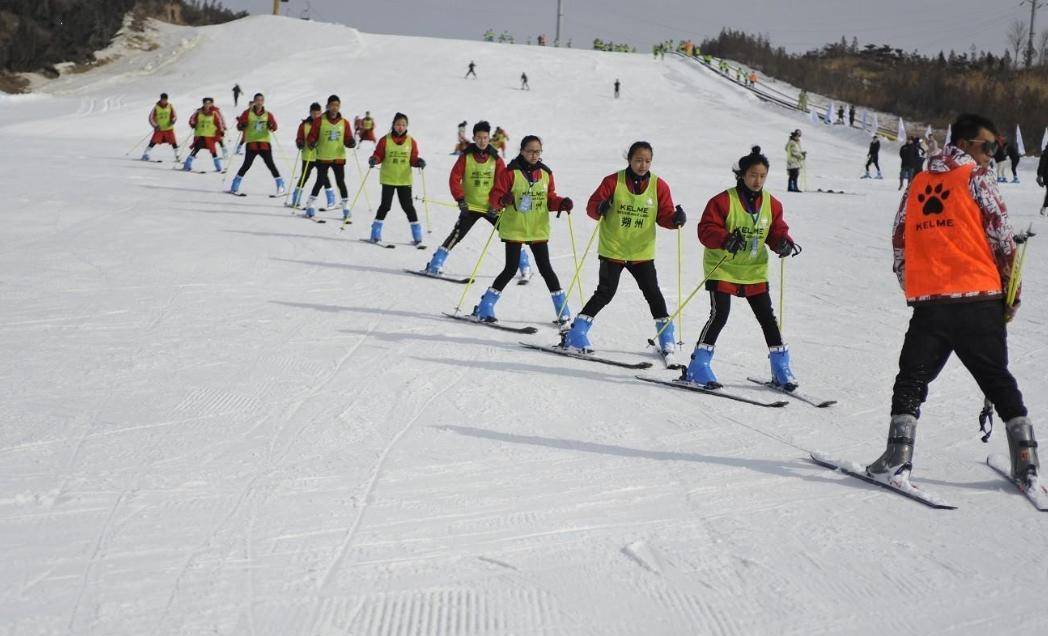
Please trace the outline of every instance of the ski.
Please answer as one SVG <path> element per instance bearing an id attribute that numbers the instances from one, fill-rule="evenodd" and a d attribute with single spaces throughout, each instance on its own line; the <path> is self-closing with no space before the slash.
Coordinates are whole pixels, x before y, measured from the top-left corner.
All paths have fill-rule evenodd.
<path id="1" fill-rule="evenodd" d="M 634 376 L 638 379 L 647 382 L 686 390 L 696 392 L 762 407 L 773 408 L 780 408 L 789 405 L 786 401 L 765 402 L 726 392 L 720 389 L 712 389 L 704 386 L 681 380 L 665 380 L 641 376 Z"/>
<path id="2" fill-rule="evenodd" d="M 687 366 L 678 360 L 676 354 L 672 352 L 665 352 L 658 346 L 654 340 L 649 338 L 647 341 L 649 346 L 652 348 L 662 361 L 666 369 L 673 370 L 684 370 Z"/>
<path id="3" fill-rule="evenodd" d="M 820 188 L 813 191 L 811 190 L 805 191 L 810 193 L 833 194 L 839 195 L 860 196 L 859 193 L 847 192 L 839 190 L 828 189 L 824 190 Z"/>
<path id="4" fill-rule="evenodd" d="M 230 191 L 224 191 L 228 194 L 235 196 L 242 197 L 246 197 L 247 195 L 243 193 Z"/>
<path id="5" fill-rule="evenodd" d="M 530 272 L 525 276 L 518 276 L 517 281 L 516 279 L 516 284 L 520 286 L 527 285 L 530 281 L 534 273 Z"/>
<path id="6" fill-rule="evenodd" d="M 284 198 L 287 196 L 287 192 L 282 194 L 274 194 L 268 195 L 268 198 Z"/>
<path id="7" fill-rule="evenodd" d="M 752 377 L 747 377 L 747 380 L 756 384 L 763 386 L 768 389 L 788 396 L 817 408 L 826 408 L 837 403 L 837 400 L 824 400 L 816 398 L 795 390 L 791 391 L 777 385 L 770 381 Z"/>
<path id="8" fill-rule="evenodd" d="M 396 246 L 392 244 L 380 242 L 373 241 L 369 239 L 360 238 L 359 241 L 366 244 L 369 244 L 389 249 L 394 249 Z"/>
<path id="9" fill-rule="evenodd" d="M 441 275 L 430 274 L 424 270 L 405 269 L 404 271 L 413 274 L 428 278 L 436 279 L 458 284 L 466 284 L 471 282 L 470 277 L 458 278 Z"/>
<path id="10" fill-rule="evenodd" d="M 321 224 L 326 223 L 326 220 L 324 219 L 319 218 L 315 217 L 311 217 L 305 216 L 304 214 L 302 215 L 297 215 L 298 217 L 306 219 L 312 221 L 312 222 Z"/>
<path id="11" fill-rule="evenodd" d="M 535 345 L 528 343 L 520 342 L 521 345 L 529 349 L 540 351 L 577 359 L 630 369 L 646 369 L 651 367 L 653 363 L 645 361 L 634 363 L 625 362 L 606 358 L 587 353 L 574 352 L 560 347 Z"/>
<path id="12" fill-rule="evenodd" d="M 813 463 L 886 489 L 936 509 L 956 509 L 956 507 L 949 504 L 934 494 L 921 489 L 914 485 L 907 479 L 899 481 L 881 482 L 866 474 L 865 467 L 853 462 L 837 460 L 827 455 L 817 452 L 813 452 L 809 455 Z"/>
<path id="13" fill-rule="evenodd" d="M 1012 479 L 1010 461 L 1008 457 L 999 454 L 988 456 L 986 460 L 987 465 L 1013 484 L 1027 497 L 1037 510 L 1048 512 L 1048 486 L 1040 483 L 1039 478 L 1032 488 L 1028 487 L 1015 480 Z"/>
<path id="14" fill-rule="evenodd" d="M 471 315 L 462 315 L 450 314 L 446 312 L 442 312 L 444 316 L 454 319 L 500 330 L 521 334 L 532 334 L 537 333 L 538 329 L 532 326 L 522 327 L 513 327 L 500 324 L 496 322 L 489 322 L 481 321 Z"/>

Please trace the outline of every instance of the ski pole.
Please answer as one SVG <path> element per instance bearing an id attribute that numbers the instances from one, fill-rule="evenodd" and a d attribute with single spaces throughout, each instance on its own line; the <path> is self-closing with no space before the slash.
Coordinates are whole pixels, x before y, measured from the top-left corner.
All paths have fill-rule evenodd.
<path id="1" fill-rule="evenodd" d="M 673 322 L 686 306 L 717 270 L 728 258 L 731 254 L 725 254 L 717 263 L 711 271 L 706 275 L 686 298 L 677 311 L 667 320 L 665 325 L 658 331 L 654 339 L 657 341 L 659 337 L 669 324 Z"/>
<path id="2" fill-rule="evenodd" d="M 373 168 L 369 166 L 369 169 L 362 178 L 360 186 L 349 207 L 350 212 L 351 212 L 366 184 L 368 178 L 372 172 Z M 343 222 L 340 227 L 340 230 L 344 230 L 345 226 L 351 222 L 351 216 L 348 216 Z"/>
<path id="3" fill-rule="evenodd" d="M 274 141 L 278 151 L 282 156 L 284 153 L 283 149 L 279 141 L 279 138 L 274 134 L 272 134 L 271 137 Z M 294 164 L 286 166 L 289 173 L 294 173 Z M 290 156 L 286 160 L 291 161 Z"/>
<path id="4" fill-rule="evenodd" d="M 304 181 L 307 170 L 303 169 L 298 182 L 295 178 L 297 173 L 302 162 L 300 160 L 303 151 L 299 149 L 294 163 L 292 169 L 289 181 L 290 184 L 298 184 L 294 187 L 301 187 L 301 181 Z M 287 206 L 290 199 L 293 196 L 294 188 L 289 188 L 285 198 L 285 206 Z M 307 162 L 307 168 L 309 163 Z"/>
<path id="5" fill-rule="evenodd" d="M 422 185 L 423 195 L 423 200 L 425 219 L 427 233 L 432 233 L 429 213 L 429 209 L 427 191 L 425 174 L 423 169 L 419 168 Z"/>
<path id="6" fill-rule="evenodd" d="M 577 263 L 575 271 L 564 297 L 564 302 L 558 309 L 557 315 L 558 319 L 562 316 L 569 296 L 576 282 L 579 281 L 580 299 L 582 295 L 580 276 L 581 269 L 585 262 L 585 259 L 588 254 L 593 242 L 602 223 L 603 217 L 599 217 L 592 233 L 588 241 L 582 257 Z"/>
<path id="7" fill-rule="evenodd" d="M 683 298 L 682 289 L 682 228 L 678 227 L 677 232 L 677 293 L 678 307 L 677 312 L 678 316 L 677 320 L 678 324 L 677 333 L 678 331 L 678 344 L 681 345 L 685 342 L 683 334 L 683 327 L 682 302 Z"/>
<path id="8" fill-rule="evenodd" d="M 1021 246 L 1015 253 L 1013 257 L 1012 270 L 1007 289 L 1005 301 L 1008 307 L 1013 306 L 1019 289 L 1026 257 L 1026 251 L 1029 239 L 1036 234 L 1032 230 L 1032 222 L 1029 229 L 1021 235 Z"/>
<path id="9" fill-rule="evenodd" d="M 125 151 L 125 156 L 128 156 L 144 142 L 152 136 L 153 132 L 149 132 L 139 140 L 126 152 Z"/>
<path id="10" fill-rule="evenodd" d="M 567 220 L 573 259 L 576 270 L 579 270 L 579 262 L 577 254 L 575 238 L 573 230 L 572 216 L 569 210 Z M 584 302 L 583 293 L 581 284 L 579 285 L 580 303 L 580 309 Z M 569 295 L 571 287 L 569 284 Z M 558 314 L 558 319 L 560 318 L 560 314 Z M 558 217 L 560 213 L 558 210 Z M 568 294 L 564 296 L 567 298 Z"/>
<path id="11" fill-rule="evenodd" d="M 804 190 L 808 190 L 808 185 L 806 167 L 806 159 L 802 160 L 801 171 L 801 178 Z"/>
<path id="12" fill-rule="evenodd" d="M 778 326 L 781 334 L 783 330 L 784 320 L 784 299 L 785 277 L 785 259 L 780 257 L 780 267 L 779 312 Z"/>
<path id="13" fill-rule="evenodd" d="M 358 174 L 364 175 L 360 161 L 357 153 L 356 146 L 353 147 L 353 153 L 356 165 L 358 169 Z M 364 194 L 365 199 L 368 209 L 369 213 L 373 210 L 368 193 L 365 189 Z"/>
<path id="14" fill-rule="evenodd" d="M 502 215 L 499 214 L 485 243 L 482 252 L 477 261 L 471 273 L 457 304 L 455 308 L 455 316 L 461 311 L 461 305 L 465 298 L 470 288 L 476 279 L 476 275 L 482 262 L 486 255 L 492 240 L 501 223 Z"/>
<path id="15" fill-rule="evenodd" d="M 423 201 L 444 207 L 453 208 L 458 208 L 458 205 L 454 203 L 432 199 L 428 199 L 423 197 L 416 196 L 414 200 Z"/>

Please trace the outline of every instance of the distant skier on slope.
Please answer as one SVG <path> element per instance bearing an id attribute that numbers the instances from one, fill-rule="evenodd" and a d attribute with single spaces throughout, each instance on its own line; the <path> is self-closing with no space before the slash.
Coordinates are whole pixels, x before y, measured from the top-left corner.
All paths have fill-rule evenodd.
<path id="1" fill-rule="evenodd" d="M 477 79 L 477 75 L 475 71 L 475 62 L 471 60 L 468 66 L 468 70 L 464 78 L 464 79 L 471 76 Z"/>
<path id="2" fill-rule="evenodd" d="M 995 178 L 992 160 L 996 149 L 995 126 L 988 118 L 964 113 L 952 124 L 949 144 L 932 161 L 929 170 L 918 175 L 904 195 L 893 227 L 894 268 L 907 301 L 914 309 L 899 357 L 899 371 L 894 382 L 887 450 L 865 470 L 877 481 L 908 481 L 911 470 L 916 427 L 922 403 L 927 399 L 929 384 L 938 376 L 951 354 L 955 352 L 1005 423 L 1011 462 L 1011 477 L 1028 486 L 1037 479 L 1039 466 L 1034 431 L 1016 381 L 1008 369 L 1006 324 L 1019 308 L 1018 295 L 1013 305 L 1006 306 L 1004 299 L 1011 277 L 1016 244 Z"/>
<path id="3" fill-rule="evenodd" d="M 735 169 L 736 185 L 709 200 L 698 225 L 699 242 L 704 246 L 703 262 L 711 304 L 710 315 L 681 379 L 711 388 L 720 386 L 710 366 L 717 339 L 729 316 L 732 295 L 746 298 L 762 330 L 768 349 L 773 384 L 788 390 L 796 388 L 798 383 L 790 367 L 789 349 L 784 342 L 774 314 L 768 281 L 768 247 L 781 258 L 798 255 L 802 250 L 792 239 L 785 221 L 781 202 L 763 189 L 769 168 L 768 159 L 755 147 L 750 154 L 740 158 Z"/>
<path id="4" fill-rule="evenodd" d="M 295 180 L 291 203 L 291 207 L 298 207 L 303 190 L 308 182 L 310 175 L 316 166 L 316 148 L 308 146 L 307 140 L 315 122 L 321 115 L 322 109 L 319 103 L 313 102 L 310 106 L 309 115 L 301 121 L 296 132 L 296 146 L 301 154 L 301 161 L 300 174 Z M 334 204 L 332 192 L 329 198 L 329 207 Z M 322 182 L 318 171 L 317 183 Z M 327 186 L 330 193 L 330 186 Z"/>
<path id="5" fill-rule="evenodd" d="M 916 172 L 915 167 L 921 161 L 917 142 L 911 137 L 900 147 L 899 154 L 901 163 L 900 166 L 899 185 L 898 189 L 902 190 L 904 186 L 911 182 Z"/>
<path id="6" fill-rule="evenodd" d="M 800 172 L 806 159 L 806 152 L 801 149 L 801 139 L 802 133 L 800 129 L 796 129 L 790 135 L 789 140 L 785 147 L 787 159 L 788 187 L 788 192 L 801 192 L 798 183 Z"/>
<path id="7" fill-rule="evenodd" d="M 458 155 L 462 154 L 469 145 L 469 141 L 466 136 L 466 130 L 468 123 L 464 120 L 457 125 L 457 137 L 456 144 L 451 154 Z"/>
<path id="8" fill-rule="evenodd" d="M 520 78 L 521 80 L 521 85 L 520 90 L 529 90 L 530 92 L 530 87 L 528 83 L 528 78 L 526 73 L 522 73 Z"/>
<path id="9" fill-rule="evenodd" d="M 230 192 L 237 195 L 243 178 L 251 167 L 256 157 L 261 157 L 274 178 L 277 196 L 286 193 L 286 185 L 273 160 L 272 151 L 270 141 L 272 133 L 277 131 L 277 122 L 274 115 L 265 109 L 265 99 L 261 93 L 256 93 L 253 97 L 252 105 L 237 118 L 237 129 L 243 132 L 243 142 L 246 146 L 246 154 L 243 164 L 231 183 Z"/>
<path id="10" fill-rule="evenodd" d="M 620 88 L 621 84 L 619 79 L 616 79 L 613 86 L 614 86 L 614 99 L 618 99 L 620 95 Z"/>
<path id="11" fill-rule="evenodd" d="M 1048 152 L 1042 152 L 1038 165 L 1036 173 L 1036 181 L 1038 186 L 1042 187 L 1046 187 L 1046 194 L 1040 210 L 1040 215 L 1045 217 L 1048 212 Z"/>
<path id="12" fill-rule="evenodd" d="M 626 168 L 605 177 L 590 197 L 587 206 L 587 214 L 599 223 L 598 257 L 600 262 L 598 288 L 580 311 L 563 339 L 562 347 L 581 352 L 592 351 L 588 333 L 597 314 L 614 298 L 623 270 L 632 275 L 646 300 L 658 335 L 658 347 L 670 367 L 676 346 L 675 330 L 668 317 L 666 302 L 659 287 L 655 265 L 656 247 L 656 226 L 671 229 L 680 229 L 686 223 L 686 215 L 682 208 L 675 208 L 669 187 L 664 180 L 650 172 L 653 150 L 649 142 L 637 140 L 628 149 Z"/>
<path id="13" fill-rule="evenodd" d="M 243 92 L 239 85 L 240 84 L 235 84 L 232 90 L 233 95 L 234 99 L 234 107 L 237 107 L 239 97 Z"/>
<path id="14" fill-rule="evenodd" d="M 1008 142 L 1006 146 L 1006 154 L 1010 162 L 1011 172 L 1013 177 L 1011 183 L 1020 183 L 1017 171 L 1021 158 L 1017 145 L 1013 142 Z"/>
<path id="15" fill-rule="evenodd" d="M 340 98 L 336 95 L 330 95 L 327 101 L 325 113 L 314 121 L 307 139 L 307 145 L 316 151 L 317 180 L 312 189 L 307 203 L 306 216 L 312 218 L 316 213 L 315 200 L 322 186 L 331 194 L 331 187 L 328 171 L 332 172 L 341 197 L 342 216 L 344 220 L 350 218 L 348 191 L 345 181 L 346 148 L 354 148 L 356 144 L 349 123 L 340 113 Z M 334 198 L 329 194 L 328 203 L 330 208 Z"/>
<path id="16" fill-rule="evenodd" d="M 881 169 L 879 165 L 880 139 L 879 135 L 874 134 L 870 143 L 866 160 L 865 169 L 865 173 L 862 178 L 866 179 L 871 178 L 869 170 L 870 166 L 873 165 L 877 169 L 876 179 L 883 179 Z"/>
<path id="17" fill-rule="evenodd" d="M 996 163 L 997 183 L 1007 183 L 1006 171 L 1007 170 L 1005 162 L 1007 159 L 1007 138 L 1002 134 L 998 134 L 996 138 L 997 147 L 993 158 Z"/>
<path id="18" fill-rule="evenodd" d="M 212 155 L 215 172 L 221 172 L 222 166 L 216 148 L 216 140 L 222 137 L 225 133 L 225 124 L 220 112 L 214 106 L 214 99 L 206 96 L 202 101 L 202 107 L 196 110 L 191 116 L 188 122 L 189 126 L 194 129 L 194 138 L 190 153 L 183 164 L 183 171 L 192 171 L 192 164 L 197 153 L 202 149 L 207 149 Z"/>
<path id="19" fill-rule="evenodd" d="M 489 196 L 489 204 L 492 209 L 500 210 L 498 224 L 499 235 L 505 246 L 505 263 L 502 271 L 482 296 L 473 314 L 479 321 L 496 322 L 494 307 L 507 284 L 512 280 L 520 262 L 520 254 L 526 244 L 530 247 L 536 265 L 550 292 L 557 322 L 562 325 L 572 320 L 566 296 L 549 260 L 550 215 L 563 211 L 570 214 L 573 207 L 572 199 L 557 195 L 552 170 L 541 161 L 542 145 L 540 138 L 534 135 L 527 135 L 522 140 L 519 154 L 497 178 Z"/>
<path id="20" fill-rule="evenodd" d="M 426 273 L 437 276 L 443 273 L 444 263 L 449 253 L 469 232 L 477 221 L 484 219 L 493 225 L 498 217 L 492 212 L 488 200 L 496 179 L 507 168 L 490 143 L 490 123 L 481 120 L 473 126 L 473 141 L 455 163 L 449 177 L 449 189 L 459 209 L 459 215 L 453 228 L 443 243 L 436 251 L 425 269 Z M 521 250 L 521 268 L 526 267 L 526 253 Z"/>
<path id="21" fill-rule="evenodd" d="M 408 133 L 408 116 L 398 112 L 394 117 L 390 133 L 380 139 L 368 163 L 371 168 L 380 164 L 379 180 L 382 187 L 381 201 L 371 228 L 370 241 L 377 243 L 381 241 L 384 221 L 392 205 L 393 195 L 397 195 L 401 207 L 409 221 L 413 244 L 420 245 L 423 239 L 422 227 L 419 222 L 412 198 L 413 166 L 424 170 L 426 163 L 419 155 L 419 145 Z"/>
<path id="22" fill-rule="evenodd" d="M 360 142 L 367 141 L 375 142 L 376 141 L 374 129 L 375 129 L 375 124 L 374 119 L 370 116 L 370 111 L 366 111 L 364 117 L 360 119 L 360 123 L 359 127 L 356 127 L 356 133 Z"/>
<path id="23" fill-rule="evenodd" d="M 508 134 L 502 127 L 497 126 L 491 138 L 491 144 L 500 152 L 503 157 L 507 156 L 507 146 L 509 138 Z"/>
<path id="24" fill-rule="evenodd" d="M 150 111 L 148 120 L 153 129 L 153 133 L 147 146 L 141 158 L 144 161 L 150 161 L 150 152 L 156 144 L 169 144 L 173 147 L 176 163 L 180 161 L 179 149 L 174 127 L 177 120 L 177 115 L 173 106 L 168 100 L 168 93 L 161 93 L 158 101 Z"/>

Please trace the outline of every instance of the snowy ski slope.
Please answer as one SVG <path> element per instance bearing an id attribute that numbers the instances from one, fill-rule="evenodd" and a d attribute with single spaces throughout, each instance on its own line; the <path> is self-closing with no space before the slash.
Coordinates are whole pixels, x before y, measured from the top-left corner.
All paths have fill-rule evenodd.
<path id="1" fill-rule="evenodd" d="M 862 133 L 819 129 L 676 59 L 365 34 L 340 26 L 255 16 L 226 25 L 195 29 L 158 26 L 159 48 L 50 83 L 31 96 L 0 96 L 0 224 L 0 634 L 640 634 L 1039 633 L 1047 625 L 1045 518 L 982 463 L 988 452 L 1005 452 L 1003 429 L 982 445 L 976 431 L 981 394 L 955 359 L 934 386 L 919 429 L 914 479 L 960 508 L 935 511 L 806 462 L 809 449 L 867 462 L 882 451 L 896 358 L 908 315 L 891 269 L 889 230 L 896 207 L 897 145 L 884 147 L 885 181 L 859 181 L 867 141 Z M 230 120 L 232 83 L 265 94 L 280 123 L 280 166 L 288 173 L 295 127 L 310 102 L 338 92 L 345 113 L 372 112 L 383 130 L 396 110 L 408 113 L 426 159 L 429 196 L 445 200 L 456 123 L 484 118 L 507 128 L 515 145 L 525 132 L 541 134 L 561 192 L 581 206 L 603 176 L 622 167 L 626 145 L 643 137 L 655 146 L 654 169 L 691 216 L 684 233 L 684 293 L 701 278 L 695 224 L 707 199 L 731 184 L 730 163 L 758 142 L 774 162 L 769 187 L 784 200 L 788 222 L 805 253 L 787 263 L 785 332 L 803 388 L 840 401 L 837 407 L 762 409 L 640 383 L 624 370 L 523 350 L 516 335 L 448 321 L 462 287 L 403 273 L 422 266 L 454 221 L 454 210 L 432 206 L 428 252 L 360 244 L 371 218 L 363 197 L 348 231 L 295 218 L 267 195 L 273 183 L 261 164 L 246 177 L 244 199 L 221 194 L 222 176 L 180 173 L 124 154 L 147 131 L 146 116 L 158 93 L 168 91 L 180 115 L 179 137 L 201 96 L 214 95 Z M 1012 364 L 1037 425 L 1048 413 L 1043 357 L 1048 349 L 1046 235 L 1030 244 L 1023 308 L 1011 327 Z M 590 334 L 599 351 L 626 360 L 654 359 L 643 347 L 654 331 L 643 300 L 628 276 Z M 732 390 L 774 400 L 744 378 L 768 373 L 761 333 L 744 305 L 738 304 L 717 348 L 716 371 Z M 509 286 L 497 309 L 506 324 L 539 326 L 529 342 L 554 343 L 551 303 L 538 277 L 528 287 Z M 856 196 L 785 195 L 784 144 L 795 126 L 804 129 L 811 188 L 846 189 Z M 1017 228 L 1034 221 L 1041 196 L 1028 158 L 1022 185 L 1003 188 Z M 676 236 L 662 230 L 657 261 L 668 302 L 676 306 Z M 488 233 L 481 224 L 447 259 L 450 274 L 467 276 Z M 567 218 L 555 221 L 551 250 L 564 285 L 573 273 Z M 701 292 L 685 312 L 686 357 L 704 321 L 709 302 Z M 502 264 L 497 248 L 465 302 L 469 309 Z M 405 242 L 409 228 L 396 207 L 386 223 L 386 239 Z M 576 213 L 572 226 L 580 252 L 594 224 Z M 587 296 L 597 283 L 593 255 L 582 270 Z M 461 79 L 471 58 L 481 79 Z M 623 98 L 611 99 L 614 78 L 622 79 Z M 533 90 L 516 90 L 525 69 Z"/>

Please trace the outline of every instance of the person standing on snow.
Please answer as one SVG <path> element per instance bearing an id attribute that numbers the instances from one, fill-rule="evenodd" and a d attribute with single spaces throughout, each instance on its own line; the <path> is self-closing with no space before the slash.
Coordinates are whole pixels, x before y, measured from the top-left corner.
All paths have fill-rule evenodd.
<path id="1" fill-rule="evenodd" d="M 391 208 L 393 196 L 397 195 L 401 207 L 409 220 L 413 244 L 418 245 L 422 244 L 422 227 L 419 222 L 412 198 L 413 167 L 424 169 L 426 162 L 420 157 L 418 144 L 408 133 L 408 116 L 398 112 L 394 117 L 390 133 L 380 139 L 368 163 L 370 168 L 380 164 L 379 180 L 382 187 L 381 201 L 371 228 L 370 240 L 376 243 L 380 242 L 385 218 Z"/>
<path id="2" fill-rule="evenodd" d="M 216 141 L 225 134 L 225 124 L 220 112 L 213 106 L 214 100 L 210 96 L 202 99 L 202 107 L 194 112 L 191 116 L 188 123 L 194 131 L 194 138 L 190 153 L 183 164 L 183 171 L 191 171 L 193 162 L 197 153 L 202 149 L 206 149 L 211 153 L 216 172 L 221 172 L 222 168 L 221 161 L 218 156 L 216 145 Z"/>
<path id="3" fill-rule="evenodd" d="M 237 107 L 238 103 L 239 96 L 241 95 L 243 91 L 239 86 L 239 84 L 235 84 L 232 90 L 233 95 L 234 99 L 234 107 Z"/>
<path id="4" fill-rule="evenodd" d="M 856 110 L 854 105 L 850 105 L 848 110 L 849 124 L 850 127 L 854 127 L 855 124 Z"/>
<path id="5" fill-rule="evenodd" d="M 459 216 L 452 230 L 425 268 L 426 273 L 436 276 L 443 274 L 443 265 L 449 253 L 469 232 L 478 220 L 484 219 L 494 225 L 497 216 L 490 211 L 488 200 L 496 179 L 507 168 L 490 142 L 490 123 L 481 120 L 473 126 L 473 141 L 458 158 L 451 171 L 449 179 L 449 189 L 459 209 Z M 526 253 L 522 249 L 520 265 L 522 271 L 529 268 Z"/>
<path id="6" fill-rule="evenodd" d="M 801 192 L 797 182 L 806 157 L 806 152 L 801 149 L 801 131 L 797 129 L 790 134 L 789 140 L 785 147 L 787 159 L 788 187 L 788 192 Z"/>
<path id="7" fill-rule="evenodd" d="M 1013 305 L 1007 306 L 1004 299 L 1011 277 L 1016 244 L 994 175 L 993 156 L 997 148 L 993 121 L 976 114 L 962 114 L 951 126 L 951 138 L 941 154 L 933 158 L 929 170 L 918 175 L 904 195 L 893 227 L 894 268 L 908 304 L 914 308 L 899 357 L 899 369 L 893 388 L 888 439 L 885 452 L 865 469 L 868 475 L 881 482 L 907 482 L 911 471 L 917 421 L 931 382 L 938 376 L 951 354 L 955 352 L 1006 425 L 1012 478 L 1031 488 L 1037 481 L 1039 465 L 1033 428 L 1019 388 L 1008 368 L 1006 324 L 1019 308 L 1018 293 Z"/>
<path id="8" fill-rule="evenodd" d="M 1011 183 L 1019 183 L 1020 181 L 1018 175 L 1017 170 L 1021 157 L 1016 144 L 1010 141 L 1006 146 L 1006 153 L 1011 165 L 1011 172 L 1013 176 Z"/>
<path id="9" fill-rule="evenodd" d="M 1042 152 L 1038 164 L 1036 181 L 1038 186 L 1043 187 L 1048 186 L 1048 152 Z M 1040 210 L 1040 215 L 1045 217 L 1048 212 L 1048 189 L 1046 189 L 1045 197 Z"/>
<path id="10" fill-rule="evenodd" d="M 527 74 L 522 72 L 521 77 L 521 86 L 520 90 L 529 90 L 530 92 L 530 87 L 528 83 L 528 79 Z"/>
<path id="11" fill-rule="evenodd" d="M 301 166 L 300 175 L 294 186 L 291 202 L 291 207 L 298 207 L 304 187 L 308 181 L 311 173 L 316 166 L 316 149 L 308 146 L 307 141 L 316 119 L 320 117 L 322 109 L 318 102 L 310 104 L 309 115 L 301 121 L 296 132 L 296 146 L 301 154 Z M 333 193 L 328 185 L 329 199 L 329 206 L 333 204 Z M 317 182 L 321 181 L 318 173 Z"/>
<path id="12" fill-rule="evenodd" d="M 617 78 L 614 83 L 614 99 L 618 99 L 620 95 L 620 80 Z"/>
<path id="13" fill-rule="evenodd" d="M 169 102 L 167 93 L 161 93 L 158 101 L 151 110 L 148 119 L 149 123 L 153 129 L 153 133 L 147 146 L 141 158 L 144 161 L 150 161 L 150 152 L 156 144 L 169 144 L 173 147 L 176 163 L 180 161 L 178 142 L 173 129 L 178 118 L 173 105 Z"/>
<path id="14" fill-rule="evenodd" d="M 879 135 L 874 134 L 870 143 L 868 151 L 867 160 L 865 166 L 865 173 L 862 178 L 871 178 L 869 169 L 872 164 L 877 170 L 876 178 L 881 179 L 883 178 L 879 163 L 880 142 Z"/>
<path id="15" fill-rule="evenodd" d="M 799 95 L 798 100 L 798 110 L 804 112 L 808 112 L 808 94 L 806 90 L 802 89 Z"/>
<path id="16" fill-rule="evenodd" d="M 921 161 L 917 143 L 914 138 L 910 138 L 900 147 L 899 154 L 901 163 L 900 166 L 899 185 L 898 190 L 902 190 L 904 185 L 912 182 L 915 172 L 915 166 Z"/>
<path id="17" fill-rule="evenodd" d="M 567 298 L 549 260 L 550 215 L 563 211 L 570 214 L 573 207 L 572 199 L 557 195 L 552 171 L 541 161 L 542 145 L 540 138 L 534 135 L 527 135 L 522 140 L 519 154 L 496 179 L 488 199 L 491 209 L 499 210 L 498 229 L 500 239 L 505 243 L 505 263 L 502 271 L 482 296 L 472 315 L 480 321 L 497 322 L 494 309 L 506 285 L 512 280 L 520 262 L 520 255 L 526 244 L 530 247 L 536 265 L 550 292 L 557 322 L 562 325 L 571 321 L 571 314 L 567 304 Z"/>
<path id="18" fill-rule="evenodd" d="M 784 344 L 774 313 L 768 285 L 768 247 L 781 258 L 798 255 L 802 250 L 792 239 L 785 221 L 781 202 L 763 189 L 769 168 L 768 159 L 755 147 L 749 155 L 742 157 L 735 166 L 736 185 L 709 200 L 698 225 L 699 242 L 704 246 L 703 262 L 711 304 L 710 316 L 681 379 L 710 388 L 721 387 L 710 367 L 717 339 L 729 316 L 732 295 L 746 298 L 762 330 L 769 353 L 772 382 L 789 392 L 799 385 L 791 370 L 788 346 Z"/>
<path id="19" fill-rule="evenodd" d="M 465 75 L 464 79 L 473 76 L 477 80 L 477 76 L 475 72 L 475 63 L 471 60 L 468 66 L 468 70 L 466 75 Z"/>
<path id="20" fill-rule="evenodd" d="M 359 129 L 356 130 L 360 142 L 367 141 L 376 142 L 374 131 L 375 125 L 374 119 L 370 116 L 370 111 L 366 111 L 365 116 L 361 119 Z"/>
<path id="21" fill-rule="evenodd" d="M 1007 183 L 1006 170 L 1007 170 L 1005 162 L 1008 156 L 1007 151 L 1007 147 L 1008 143 L 1006 137 L 1002 134 L 998 134 L 996 140 L 997 146 L 993 158 L 996 163 L 996 174 L 998 183 Z"/>
<path id="22" fill-rule="evenodd" d="M 469 145 L 469 141 L 466 137 L 466 129 L 468 122 L 464 120 L 458 124 L 457 131 L 457 139 L 456 144 L 451 154 L 456 155 L 461 155 Z"/>
<path id="23" fill-rule="evenodd" d="M 507 145 L 509 138 L 505 130 L 501 127 L 497 126 L 491 138 L 491 143 L 501 154 L 504 158 L 506 155 Z"/>
<path id="24" fill-rule="evenodd" d="M 336 95 L 330 95 L 327 101 L 325 113 L 314 121 L 306 141 L 308 147 L 316 150 L 317 179 L 306 205 L 306 217 L 311 218 L 316 214 L 315 199 L 322 187 L 327 188 L 329 208 L 333 205 L 333 194 L 328 176 L 329 169 L 333 174 L 340 194 L 343 220 L 349 219 L 350 215 L 347 187 L 345 181 L 346 148 L 354 148 L 356 144 L 348 120 L 340 115 L 340 98 Z"/>
<path id="25" fill-rule="evenodd" d="M 658 336 L 658 347 L 670 367 L 676 346 L 674 323 L 669 322 L 666 302 L 659 287 L 655 265 L 656 245 L 656 226 L 677 230 L 687 222 L 683 208 L 675 208 L 669 187 L 665 181 L 649 172 L 654 150 L 647 141 L 636 141 L 630 147 L 627 154 L 628 167 L 605 177 L 589 199 L 586 214 L 599 222 L 598 256 L 600 263 L 598 288 L 577 315 L 569 331 L 565 333 L 561 346 L 572 351 L 591 352 L 591 346 L 588 333 L 597 314 L 614 298 L 623 270 L 632 275 L 648 304 Z"/>
<path id="26" fill-rule="evenodd" d="M 229 193 L 234 194 L 239 194 L 239 189 L 243 178 L 251 167 L 256 157 L 261 157 L 275 180 L 276 192 L 278 196 L 286 193 L 286 185 L 273 160 L 270 141 L 272 133 L 277 131 L 277 122 L 274 115 L 266 110 L 264 104 L 264 96 L 260 93 L 256 93 L 253 98 L 252 105 L 237 118 L 237 129 L 243 132 L 243 142 L 246 146 L 246 153 L 244 161 L 239 171 L 232 181 Z"/>

